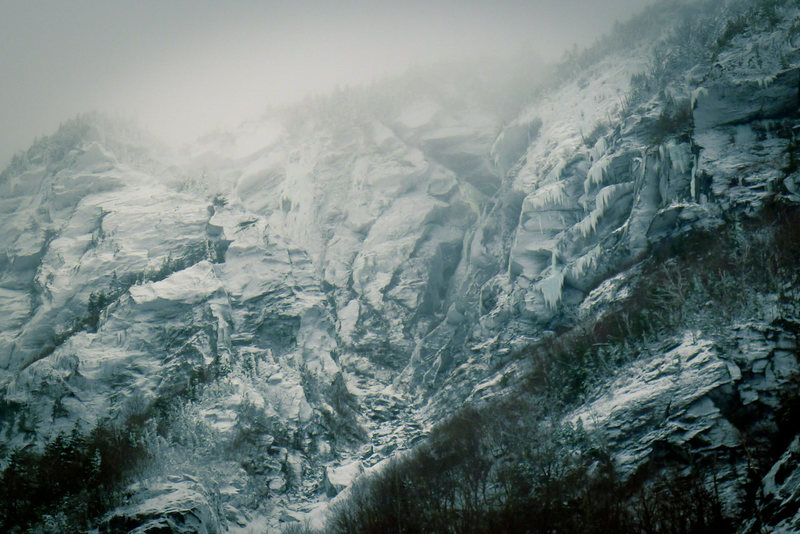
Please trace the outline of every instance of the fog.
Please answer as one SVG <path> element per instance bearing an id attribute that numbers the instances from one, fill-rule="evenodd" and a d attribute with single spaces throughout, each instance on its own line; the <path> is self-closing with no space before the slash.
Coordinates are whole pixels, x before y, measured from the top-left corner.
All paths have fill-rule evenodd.
<path id="1" fill-rule="evenodd" d="M 130 118 L 167 142 L 180 143 L 194 139 L 209 129 L 232 126 L 272 106 L 290 103 L 311 94 L 325 93 L 338 86 L 368 83 L 413 67 L 438 61 L 498 57 L 523 51 L 553 62 L 574 45 L 585 46 L 649 4 L 651 0 L 375 1 L 296 1 L 288 2 L 155 0 L 125 1 L 90 0 L 60 1 L 0 0 L 0 169 L 6 165 L 13 153 L 26 148 L 36 136 L 51 133 L 60 122 L 91 109 Z"/>

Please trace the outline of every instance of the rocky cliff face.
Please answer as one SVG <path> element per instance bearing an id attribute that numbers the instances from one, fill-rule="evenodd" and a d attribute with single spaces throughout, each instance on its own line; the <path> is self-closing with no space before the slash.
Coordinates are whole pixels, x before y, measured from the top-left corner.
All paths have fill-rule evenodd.
<path id="1" fill-rule="evenodd" d="M 231 134 L 210 136 L 182 156 L 166 156 L 132 133 L 95 118 L 75 120 L 16 159 L 0 178 L 0 266 L 0 379 L 3 451 L 42 446 L 60 433 L 135 422 L 155 455 L 129 491 L 128 503 L 104 517 L 100 530 L 147 532 L 160 526 L 189 532 L 246 531 L 313 516 L 360 472 L 413 445 L 437 421 L 466 401 L 496 397 L 527 368 L 514 354 L 583 318 L 599 316 L 621 297 L 652 247 L 693 230 L 717 228 L 734 216 L 758 213 L 768 202 L 800 203 L 796 132 L 800 90 L 800 8 L 774 2 L 767 6 L 686 6 L 654 9 L 590 53 L 566 63 L 535 99 L 510 120 L 457 85 L 445 85 L 384 101 L 357 91 L 248 123 Z M 653 341 L 646 355 L 614 376 L 572 414 L 607 436 L 622 468 L 633 471 L 670 443 L 735 456 L 742 448 L 743 428 L 777 410 L 780 393 L 798 372 L 796 331 L 787 326 L 787 312 L 767 297 L 753 308 L 753 320 L 726 325 L 724 344 L 687 325 L 685 335 Z M 763 480 L 773 524 L 799 526 L 794 518 L 795 442 Z M 726 472 L 732 507 L 746 466 L 739 457 Z"/>

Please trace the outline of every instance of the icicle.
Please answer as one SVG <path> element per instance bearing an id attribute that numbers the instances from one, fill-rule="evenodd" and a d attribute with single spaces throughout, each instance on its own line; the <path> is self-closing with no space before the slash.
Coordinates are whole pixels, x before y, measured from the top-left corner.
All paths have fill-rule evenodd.
<path id="1" fill-rule="evenodd" d="M 646 175 L 647 167 L 647 156 L 646 152 L 643 151 L 642 160 L 641 158 L 642 163 L 641 170 L 641 177 L 642 183 L 644 180 Z"/>
<path id="2" fill-rule="evenodd" d="M 538 190 L 529 198 L 528 203 L 531 209 L 537 210 L 554 206 L 561 206 L 568 203 L 569 199 L 565 189 L 565 182 L 558 182 L 543 187 Z"/>
<path id="3" fill-rule="evenodd" d="M 585 239 L 592 235 L 596 230 L 599 218 L 598 211 L 594 210 L 577 224 L 577 229 L 580 233 L 581 237 Z"/>
<path id="4" fill-rule="evenodd" d="M 599 216 L 602 216 L 605 212 L 610 204 L 626 192 L 632 190 L 633 185 L 630 181 L 626 183 L 610 185 L 602 189 L 598 194 L 595 201 L 596 205 L 596 211 L 599 212 Z"/>
<path id="5" fill-rule="evenodd" d="M 576 229 L 584 239 L 595 233 L 599 221 L 603 216 L 610 205 L 614 203 L 616 199 L 628 192 L 633 190 L 634 186 L 632 182 L 618 184 L 613 184 L 602 189 L 595 198 L 595 209 L 591 212 L 578 223 L 575 225 Z"/>
<path id="6" fill-rule="evenodd" d="M 592 161 L 598 161 L 604 156 L 607 149 L 607 143 L 604 137 L 600 137 L 592 149 L 591 152 Z"/>
<path id="7" fill-rule="evenodd" d="M 574 264 L 573 271 L 575 278 L 580 279 L 584 278 L 589 271 L 595 269 L 597 265 L 599 249 L 598 247 L 594 247 L 586 254 L 578 259 Z"/>
<path id="8" fill-rule="evenodd" d="M 563 172 L 567 165 L 567 161 L 563 156 L 550 172 L 547 176 L 547 180 L 556 180 L 560 179 Z"/>
<path id="9" fill-rule="evenodd" d="M 584 190 L 585 194 L 588 194 L 592 187 L 604 184 L 607 173 L 607 169 L 611 162 L 610 158 L 603 156 L 592 165 L 587 174 L 586 180 L 584 182 Z"/>
<path id="10" fill-rule="evenodd" d="M 561 301 L 565 273 L 561 271 L 556 271 L 539 282 L 538 287 L 544 298 L 546 305 L 551 309 L 555 309 Z"/>
<path id="11" fill-rule="evenodd" d="M 603 188 L 598 194 L 595 201 L 597 210 L 604 213 L 608 206 L 610 199 L 611 195 L 614 190 L 614 186 L 608 186 L 610 187 Z"/>
<path id="12" fill-rule="evenodd" d="M 688 172 L 690 164 L 690 156 L 687 151 L 673 141 L 669 141 L 667 144 L 667 149 L 672 165 L 673 170 L 677 171 L 683 174 Z"/>

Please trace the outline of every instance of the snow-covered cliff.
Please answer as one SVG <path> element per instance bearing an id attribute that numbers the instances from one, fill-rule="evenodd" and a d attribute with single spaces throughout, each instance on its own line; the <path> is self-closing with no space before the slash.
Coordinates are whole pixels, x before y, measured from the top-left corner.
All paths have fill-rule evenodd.
<path id="1" fill-rule="evenodd" d="M 610 306 L 653 246 L 696 229 L 716 228 L 733 213 L 753 214 L 773 200 L 800 203 L 800 177 L 795 160 L 800 78 L 800 9 L 788 1 L 763 13 L 742 3 L 655 8 L 598 49 L 566 63 L 514 117 L 454 83 L 438 83 L 387 98 L 359 89 L 253 120 L 232 133 L 211 135 L 177 157 L 158 150 L 137 136 L 94 116 L 71 121 L 16 160 L 0 177 L 0 325 L 0 431 L 4 451 L 41 446 L 61 433 L 136 422 L 154 455 L 122 505 L 103 519 L 101 532 L 164 526 L 202 532 L 275 529 L 284 522 L 311 516 L 362 471 L 413 445 L 436 422 L 465 402 L 501 396 L 509 378 L 524 374 L 527 364 L 514 357 L 520 350 Z M 623 371 L 572 414 L 609 434 L 622 464 L 636 467 L 664 440 L 685 443 L 703 434 L 711 444 L 736 450 L 742 438 L 720 398 L 775 408 L 778 392 L 798 370 L 796 339 L 773 325 L 779 316 L 765 312 L 750 324 L 731 324 L 731 347 L 695 336 L 654 342 L 651 355 Z M 765 488 L 778 499 L 789 489 L 774 481 Z M 647 416 L 670 410 L 666 423 Z M 749 22 L 734 31 L 742 12 Z"/>

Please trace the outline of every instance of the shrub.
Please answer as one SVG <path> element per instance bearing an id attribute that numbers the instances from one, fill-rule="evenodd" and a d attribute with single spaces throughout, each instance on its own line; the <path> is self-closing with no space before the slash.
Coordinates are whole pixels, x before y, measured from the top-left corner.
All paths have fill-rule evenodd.
<path id="1" fill-rule="evenodd" d="M 0 529 L 6 532 L 20 532 L 30 530 L 38 524 L 58 523 L 70 526 L 63 531 L 83 531 L 89 528 L 91 522 L 118 502 L 118 493 L 114 490 L 123 483 L 135 467 L 149 457 L 139 433 L 134 430 L 99 426 L 87 435 L 81 434 L 77 429 L 68 435 L 60 434 L 40 452 L 24 449 L 15 451 L 10 455 L 8 464 L 0 476 Z"/>
<path id="2" fill-rule="evenodd" d="M 614 532 L 669 533 L 732 532 L 732 521 L 723 514 L 719 495 L 705 486 L 695 472 L 683 476 L 671 471 L 653 473 L 647 485 L 634 481 L 626 483 L 618 476 L 608 453 L 579 427 L 552 423 L 538 419 L 548 411 L 544 404 L 524 404 L 521 410 L 533 408 L 530 418 L 521 413 L 517 402 L 489 412 L 467 408 L 436 429 L 426 444 L 395 460 L 377 474 L 362 478 L 355 483 L 348 498 L 334 505 L 327 526 L 328 533 L 523 533 L 601 533 Z M 520 420 L 508 417 L 522 414 Z"/>
<path id="3" fill-rule="evenodd" d="M 225 207 L 228 203 L 227 198 L 222 193 L 218 193 L 213 196 L 212 202 L 212 206 L 215 208 L 220 208 Z"/>
<path id="4" fill-rule="evenodd" d="M 748 19 L 745 15 L 743 15 L 727 21 L 724 29 L 715 42 L 716 47 L 715 52 L 718 52 L 725 48 L 735 37 L 742 34 L 747 28 L 749 24 Z"/>
<path id="5" fill-rule="evenodd" d="M 684 102 L 677 104 L 667 105 L 651 126 L 649 142 L 656 145 L 664 143 L 668 138 L 678 138 L 690 136 L 693 126 L 693 118 L 692 111 L 688 102 Z"/>

